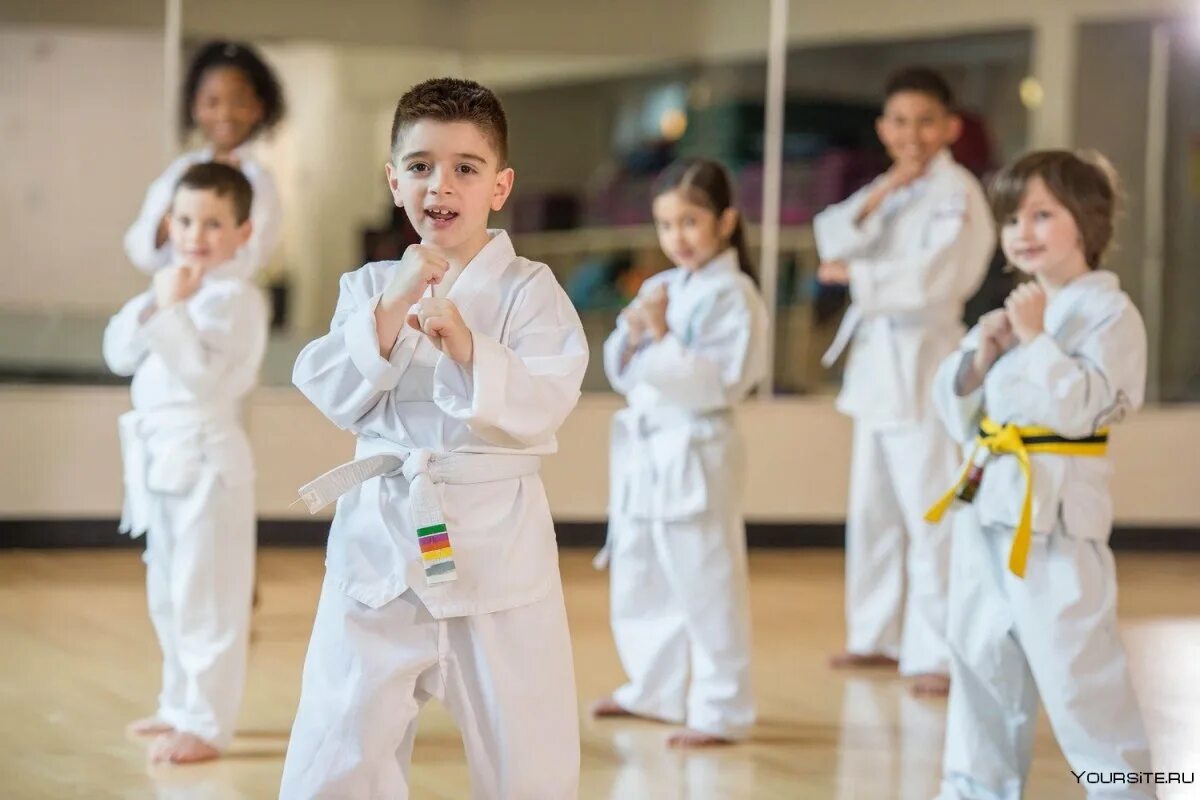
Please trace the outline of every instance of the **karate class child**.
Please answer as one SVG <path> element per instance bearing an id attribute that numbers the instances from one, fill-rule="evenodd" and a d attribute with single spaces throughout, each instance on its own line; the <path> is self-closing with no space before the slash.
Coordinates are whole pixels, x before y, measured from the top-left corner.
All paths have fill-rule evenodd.
<path id="1" fill-rule="evenodd" d="M 273 129 L 285 115 L 284 97 L 275 73 L 251 46 L 239 43 L 214 40 L 200 49 L 190 64 L 183 88 L 182 125 L 186 133 L 198 129 L 205 146 L 180 156 L 151 184 L 135 222 L 125 234 L 125 249 L 130 262 L 148 274 L 175 262 L 168 230 L 168 213 L 174 190 L 182 174 L 193 164 L 211 161 L 225 162 L 242 170 L 255 190 L 251 218 L 253 233 L 232 262 L 242 278 L 249 278 L 269 259 L 281 236 L 282 216 L 278 194 L 273 178 L 253 154 L 253 144 L 258 136 Z"/>
<path id="2" fill-rule="evenodd" d="M 133 734 L 156 736 L 150 751 L 151 760 L 181 763 L 213 759 L 231 742 L 244 684 L 255 554 L 254 466 L 251 449 L 240 419 L 239 403 L 254 388 L 267 343 L 268 309 L 264 295 L 242 273 L 235 256 L 251 235 L 252 187 L 241 171 L 221 163 L 191 165 L 180 179 L 170 207 L 168 223 L 174 265 L 155 272 L 151 289 L 129 301 L 105 328 L 103 354 L 113 373 L 132 377 L 132 410 L 119 418 L 126 491 L 121 531 L 146 538 L 148 608 L 163 655 L 162 684 L 156 714 L 131 724 Z"/>
<path id="3" fill-rule="evenodd" d="M 847 347 L 851 349 L 836 407 L 855 420 L 846 530 L 846 650 L 830 659 L 834 667 L 897 666 L 903 675 L 913 677 L 915 694 L 944 695 L 948 688 L 948 658 L 945 637 L 950 538 L 948 525 L 927 523 L 923 513 L 957 468 L 957 451 L 929 404 L 928 389 L 937 366 L 962 337 L 964 305 L 982 283 L 994 245 L 994 230 L 984 194 L 976 179 L 948 151 L 962 129 L 951 91 L 942 76 L 924 67 L 902 68 L 889 79 L 877 132 L 894 164 L 870 185 L 815 216 L 814 233 L 821 260 L 817 277 L 825 283 L 847 285 L 852 303 L 823 362 L 829 367 Z"/>
<path id="4" fill-rule="evenodd" d="M 370 263 L 343 276 L 330 332 L 305 347 L 295 364 L 294 383 L 333 423 L 357 435 L 356 459 L 301 489 L 311 510 L 340 497 L 329 540 L 326 574 L 304 669 L 301 698 L 285 763 L 281 797 L 407 797 L 418 711 L 431 696 L 442 701 L 462 731 L 474 796 L 523 800 L 575 798 L 581 752 L 572 658 L 552 517 L 539 473 L 541 457 L 556 452 L 556 432 L 578 400 L 589 354 L 581 321 L 548 266 L 518 257 L 506 232 L 487 228 L 489 214 L 504 207 L 515 177 L 507 161 L 507 120 L 495 94 L 474 82 L 446 78 L 415 85 L 397 103 L 386 175 L 393 196 L 422 238 L 398 261 Z"/>
<path id="5" fill-rule="evenodd" d="M 628 407 L 615 415 L 612 434 L 610 524 L 606 554 L 611 554 L 611 615 L 614 638 L 628 682 L 593 706 L 595 716 L 641 716 L 685 726 L 668 739 L 672 746 L 704 746 L 744 739 L 755 718 L 750 679 L 751 640 L 745 534 L 742 506 L 742 443 L 731 412 L 766 374 L 767 312 L 752 276 L 743 223 L 734 204 L 731 179 L 720 163 L 690 158 L 667 167 L 654 188 L 653 213 L 661 247 L 675 267 L 647 280 L 635 301 L 623 311 L 604 348 L 606 373 L 613 387 L 627 398 Z"/>
<path id="6" fill-rule="evenodd" d="M 1112 515 L 1107 447 L 1111 427 L 1143 404 L 1148 345 L 1142 318 L 1113 273 L 1099 268 L 1112 239 L 1118 195 L 1115 172 L 1101 156 L 1042 150 L 1023 157 L 997 175 L 990 192 L 1004 255 L 1028 280 L 1012 292 L 1002 308 L 987 313 L 940 367 L 933 388 L 934 402 L 947 428 L 971 455 L 959 481 L 929 512 L 938 519 L 958 495 L 968 502 L 957 511 L 951 583 L 949 632 L 953 679 L 949 701 L 941 798 L 1020 798 L 1028 775 L 1040 697 L 1071 771 L 1125 776 L 1150 770 L 1149 747 L 1128 671 L 1116 617 L 1116 573 L 1109 543 Z M 1088 797 L 1141 798 L 1155 795 L 1148 783 L 1087 786 Z"/>

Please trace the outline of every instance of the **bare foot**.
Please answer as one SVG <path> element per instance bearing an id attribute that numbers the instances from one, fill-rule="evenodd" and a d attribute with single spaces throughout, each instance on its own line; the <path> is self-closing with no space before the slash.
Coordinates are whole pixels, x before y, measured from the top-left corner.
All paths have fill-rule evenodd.
<path id="1" fill-rule="evenodd" d="M 149 716 L 130 723 L 126 726 L 126 731 L 130 734 L 137 736 L 154 736 L 162 734 L 174 732 L 174 727 L 157 716 Z"/>
<path id="2" fill-rule="evenodd" d="M 166 762 L 177 764 L 195 763 L 219 758 L 220 753 L 215 747 L 191 733 L 175 732 L 161 735 L 151 744 L 149 755 L 150 760 L 155 763 Z"/>
<path id="3" fill-rule="evenodd" d="M 685 728 L 672 734 L 668 739 L 668 746 L 674 748 L 690 748 L 732 745 L 732 740 L 697 731 L 689 728 Z"/>
<path id="4" fill-rule="evenodd" d="M 875 668 L 898 668 L 898 661 L 888 656 L 876 653 L 872 654 L 859 654 L 848 652 L 842 652 L 831 656 L 829 660 L 830 667 L 836 669 Z"/>
<path id="5" fill-rule="evenodd" d="M 593 718 L 616 717 L 636 717 L 640 716 L 625 708 L 616 702 L 611 695 L 607 695 L 596 700 L 591 707 L 591 715 Z"/>
<path id="6" fill-rule="evenodd" d="M 919 697 L 948 697 L 950 686 L 950 679 L 947 675 L 935 673 L 915 675 L 911 690 L 912 695 Z"/>

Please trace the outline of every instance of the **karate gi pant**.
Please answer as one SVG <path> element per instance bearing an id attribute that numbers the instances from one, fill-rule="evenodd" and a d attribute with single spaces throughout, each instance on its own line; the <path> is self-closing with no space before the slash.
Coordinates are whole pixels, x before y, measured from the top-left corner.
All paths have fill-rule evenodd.
<path id="1" fill-rule="evenodd" d="M 629 681 L 614 692 L 614 701 L 631 712 L 685 725 L 698 731 L 730 739 L 744 738 L 755 719 L 750 673 L 751 633 L 744 523 L 738 514 L 710 512 L 684 522 L 639 522 L 622 517 L 613 519 L 616 527 L 611 536 L 611 624 L 618 653 Z"/>
<path id="2" fill-rule="evenodd" d="M 408 778 L 420 707 L 433 696 L 441 700 L 461 729 L 474 797 L 504 800 L 571 800 L 577 797 L 580 756 L 578 712 L 569 631 L 560 583 L 535 603 L 490 613 L 442 619 L 434 618 L 411 589 L 376 610 L 349 598 L 327 578 L 322 591 L 304 669 L 301 697 L 286 757 L 280 797 L 284 800 L 351 798 L 358 800 L 405 800 L 410 796 Z"/>
<path id="3" fill-rule="evenodd" d="M 855 421 L 846 530 L 846 597 L 847 651 L 857 654 L 883 654 L 899 660 L 902 675 L 948 672 L 948 657 L 945 639 L 950 549 L 949 521 L 933 524 L 924 521 L 926 510 L 955 478 L 961 463 L 960 451 L 931 412 L 918 423 L 901 427 L 882 427 Z"/>
<path id="4" fill-rule="evenodd" d="M 1060 530 L 1047 537 L 1034 536 L 1024 581 L 1006 568 L 1014 529 L 1001 526 L 981 530 L 969 511 L 959 511 L 951 583 L 950 645 L 952 656 L 952 686 L 949 700 L 941 800 L 1015 800 L 1021 796 L 1031 761 L 1039 694 L 1061 749 L 1074 772 L 1122 773 L 1150 771 L 1149 747 L 1129 675 L 1116 617 L 1116 579 L 1113 555 L 1106 542 L 1069 536 Z M 1150 785 L 1083 785 L 1089 798 L 1153 798 Z"/>
<path id="5" fill-rule="evenodd" d="M 193 734 L 223 750 L 231 742 L 244 689 L 255 561 L 255 506 L 253 481 L 227 486 L 213 470 L 205 469 L 187 494 L 151 493 L 151 523 L 146 535 L 147 592 L 149 612 L 163 656 L 162 683 L 156 715 L 179 731 Z"/>

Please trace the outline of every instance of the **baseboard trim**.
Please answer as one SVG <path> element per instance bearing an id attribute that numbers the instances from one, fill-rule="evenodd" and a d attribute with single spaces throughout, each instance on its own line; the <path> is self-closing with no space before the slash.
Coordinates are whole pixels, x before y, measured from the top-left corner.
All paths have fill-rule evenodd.
<path id="1" fill-rule="evenodd" d="M 117 519 L 24 519 L 0 519 L 0 549 L 38 549 L 141 546 L 139 542 L 119 533 Z M 748 547 L 755 549 L 790 548 L 841 548 L 844 543 L 844 527 L 839 523 L 776 523 L 752 522 L 747 525 Z M 1200 528 L 1189 526 L 1151 527 L 1147 526 L 1117 526 L 1111 539 L 1112 549 L 1123 551 L 1200 551 Z M 260 519 L 258 523 L 258 540 L 260 545 L 294 547 L 324 546 L 330 524 L 327 520 L 280 519 Z M 604 543 L 606 523 L 597 521 L 564 521 L 556 524 L 559 543 L 563 548 L 598 548 Z"/>

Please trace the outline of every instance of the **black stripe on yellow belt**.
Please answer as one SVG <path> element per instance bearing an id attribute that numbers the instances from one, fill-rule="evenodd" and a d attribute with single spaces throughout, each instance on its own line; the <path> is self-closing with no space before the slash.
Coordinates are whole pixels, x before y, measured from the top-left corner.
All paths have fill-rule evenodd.
<path id="1" fill-rule="evenodd" d="M 1032 502 L 1033 486 L 1030 453 L 1040 453 L 1070 456 L 1098 457 L 1107 454 L 1108 428 L 1101 429 L 1090 436 L 1078 439 L 1068 439 L 1047 428 L 1034 426 L 1000 425 L 985 416 L 981 421 L 975 447 L 958 481 L 926 512 L 925 519 L 930 522 L 938 522 L 953 501 L 972 483 L 977 483 L 979 475 L 975 460 L 982 448 L 994 455 L 1011 455 L 1018 459 L 1026 484 L 1021 514 L 1010 551 L 1009 569 L 1023 579 L 1032 538 Z"/>

